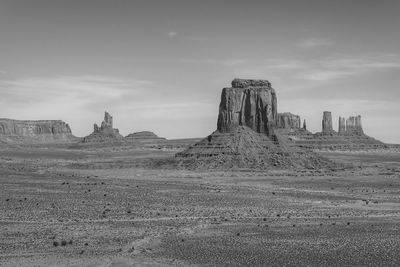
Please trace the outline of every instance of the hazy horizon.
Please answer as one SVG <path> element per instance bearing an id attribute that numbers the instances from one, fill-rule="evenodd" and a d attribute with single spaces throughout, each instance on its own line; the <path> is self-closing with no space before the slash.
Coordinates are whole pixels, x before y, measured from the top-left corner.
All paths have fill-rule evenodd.
<path id="1" fill-rule="evenodd" d="M 123 135 L 147 130 L 169 139 L 207 136 L 216 129 L 221 90 L 235 78 L 267 79 L 278 94 L 278 112 L 291 112 L 307 120 L 307 128 L 314 133 L 321 130 L 322 111 L 332 111 L 334 130 L 338 128 L 338 117 L 361 115 L 365 134 L 385 142 L 400 143 L 400 91 L 398 87 L 400 80 L 400 37 L 398 33 L 400 26 L 400 2 L 393 0 L 376 1 L 368 0 L 340 1 L 318 0 L 291 1 L 287 0 L 273 1 L 99 1 L 0 0 L 0 117 L 20 120 L 59 119 L 69 124 L 74 135 L 85 136 L 92 132 L 94 123 L 100 124 L 106 110 L 114 117 L 114 125 Z"/>

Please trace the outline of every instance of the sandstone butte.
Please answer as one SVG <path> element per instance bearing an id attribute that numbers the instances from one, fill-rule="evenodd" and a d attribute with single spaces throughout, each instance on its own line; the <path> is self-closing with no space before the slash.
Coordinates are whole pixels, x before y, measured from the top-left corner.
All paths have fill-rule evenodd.
<path id="1" fill-rule="evenodd" d="M 217 130 L 207 137 L 182 152 L 176 154 L 176 158 L 181 160 L 183 165 L 193 168 L 250 168 L 254 169 L 277 168 L 332 168 L 335 164 L 310 151 L 301 149 L 289 141 L 286 136 L 282 134 L 278 128 L 277 98 L 275 91 L 268 80 L 255 80 L 233 79 L 231 87 L 222 89 L 221 99 L 217 124 Z M 300 118 L 283 114 L 280 123 L 285 127 L 300 127 Z"/>
<path id="2" fill-rule="evenodd" d="M 270 82 L 266 80 L 254 80 L 234 79 L 231 84 L 233 86 L 222 90 L 217 126 L 217 130 L 222 133 L 230 132 L 240 125 L 246 126 L 258 133 L 264 133 L 271 136 L 273 127 L 276 123 L 277 115 L 277 99 L 275 91 L 271 86 Z"/>

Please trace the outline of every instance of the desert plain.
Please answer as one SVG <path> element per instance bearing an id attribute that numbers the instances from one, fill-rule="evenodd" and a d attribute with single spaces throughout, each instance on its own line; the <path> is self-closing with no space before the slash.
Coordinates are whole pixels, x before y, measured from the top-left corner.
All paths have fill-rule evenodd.
<path id="1" fill-rule="evenodd" d="M 309 170 L 274 169 L 266 170 L 237 169 L 228 171 L 167 168 L 148 163 L 154 160 L 167 160 L 195 140 L 182 140 L 165 147 L 94 147 L 76 148 L 65 145 L 41 145 L 21 147 L 2 147 L 0 151 L 0 266 L 240 266 L 400 266 L 400 155 L 398 147 L 382 150 L 360 151 L 321 151 L 320 154 L 345 166 L 341 169 Z"/>

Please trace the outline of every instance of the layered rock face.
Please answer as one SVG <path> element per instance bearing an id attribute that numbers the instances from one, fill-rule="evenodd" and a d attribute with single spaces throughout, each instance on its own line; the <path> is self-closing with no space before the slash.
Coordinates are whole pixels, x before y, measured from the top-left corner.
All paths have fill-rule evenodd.
<path id="1" fill-rule="evenodd" d="M 119 134 L 119 130 L 113 128 L 113 119 L 111 115 L 107 112 L 105 112 L 104 119 L 100 127 L 96 124 L 94 124 L 94 129 L 93 133 L 88 136 L 84 137 L 82 141 L 84 143 L 110 143 L 118 141 L 118 142 L 123 141 L 123 136 Z"/>
<path id="2" fill-rule="evenodd" d="M 325 134 L 331 134 L 333 131 L 332 120 L 332 116 L 331 112 L 327 111 L 326 110 L 323 114 L 322 127 L 322 133 Z"/>
<path id="3" fill-rule="evenodd" d="M 276 125 L 277 113 L 277 100 L 275 90 L 271 87 L 271 83 L 266 80 L 256 80 L 234 79 L 232 82 L 232 87 L 223 89 L 222 91 L 217 126 L 217 130 L 222 133 L 224 133 L 232 131 L 239 126 L 246 126 L 259 133 L 263 133 L 269 135 L 273 135 L 273 129 Z"/>
<path id="4" fill-rule="evenodd" d="M 353 116 L 349 117 L 346 121 L 346 134 L 355 135 L 363 135 L 364 133 L 361 122 L 361 116 L 359 115 L 357 116 Z"/>
<path id="5" fill-rule="evenodd" d="M 278 113 L 277 116 L 277 128 L 288 129 L 300 129 L 301 121 L 300 116 L 287 112 L 283 113 Z"/>
<path id="6" fill-rule="evenodd" d="M 76 137 L 72 135 L 70 126 L 66 123 L 60 120 L 37 120 L 39 121 L 23 120 L 0 119 L 0 139 L 5 142 L 16 143 L 44 143 L 65 142 L 69 142 L 76 141 Z"/>

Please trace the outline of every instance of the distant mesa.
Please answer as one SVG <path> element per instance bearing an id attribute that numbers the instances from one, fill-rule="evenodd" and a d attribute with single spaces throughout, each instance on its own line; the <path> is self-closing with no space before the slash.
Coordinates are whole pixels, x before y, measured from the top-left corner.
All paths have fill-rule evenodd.
<path id="1" fill-rule="evenodd" d="M 301 120 L 300 116 L 289 112 L 285 112 L 283 113 L 278 113 L 277 124 L 276 123 L 275 133 L 278 133 L 282 135 L 298 136 L 296 135 L 305 136 L 309 136 L 313 134 L 307 130 L 306 121 L 306 120 L 303 121 L 303 125 L 301 128 Z"/>
<path id="2" fill-rule="evenodd" d="M 274 168 L 331 168 L 334 164 L 312 152 L 301 149 L 291 142 L 280 130 L 291 128 L 300 129 L 300 118 L 290 113 L 277 114 L 277 99 L 275 91 L 268 80 L 255 80 L 233 79 L 231 88 L 224 88 L 222 92 L 216 131 L 207 137 L 193 145 L 184 151 L 176 154 L 176 158 L 182 161 L 183 165 L 192 168 L 224 169 L 229 168 L 263 169 Z"/>
<path id="3" fill-rule="evenodd" d="M 137 142 L 135 141 L 150 142 L 165 141 L 166 139 L 167 138 L 160 137 L 158 136 L 154 133 L 150 131 L 140 131 L 142 132 L 138 132 L 132 133 L 126 136 L 125 139 L 126 141 Z"/>
<path id="4" fill-rule="evenodd" d="M 123 143 L 124 141 L 124 137 L 120 134 L 118 129 L 113 128 L 113 117 L 106 111 L 105 113 L 103 122 L 102 122 L 100 127 L 96 124 L 94 124 L 94 129 L 93 133 L 83 138 L 82 143 Z"/>
<path id="5" fill-rule="evenodd" d="M 292 130 L 300 129 L 301 121 L 300 116 L 293 114 L 289 112 L 284 112 L 286 113 L 278 113 L 277 120 L 277 128 L 283 129 Z"/>
<path id="6" fill-rule="evenodd" d="M 5 143 L 27 144 L 56 143 L 68 143 L 80 140 L 72 134 L 70 126 L 66 123 L 60 120 L 22 120 L 4 119 L 0 119 L 0 139 Z"/>

